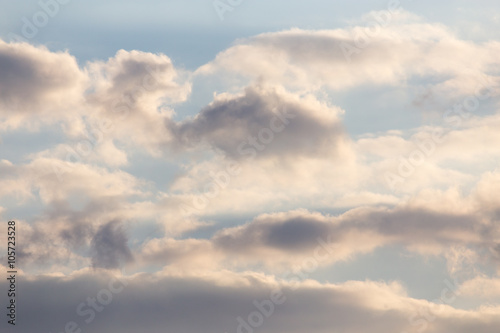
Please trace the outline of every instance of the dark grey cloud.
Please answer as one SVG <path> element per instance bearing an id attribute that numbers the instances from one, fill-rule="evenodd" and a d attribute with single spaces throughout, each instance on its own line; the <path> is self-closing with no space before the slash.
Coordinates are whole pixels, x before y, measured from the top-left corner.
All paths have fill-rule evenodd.
<path id="1" fill-rule="evenodd" d="M 336 217 L 301 211 L 276 214 L 263 215 L 242 226 L 224 229 L 215 234 L 211 241 L 215 247 L 225 252 L 228 257 L 242 255 L 249 256 L 257 260 L 260 254 L 268 250 L 278 250 L 285 254 L 299 254 L 305 251 L 311 251 L 318 246 L 318 239 L 326 240 L 337 246 L 339 251 L 348 251 L 352 253 L 357 253 L 358 249 L 352 247 L 352 239 L 356 237 L 364 237 L 369 236 L 373 241 L 374 246 L 383 246 L 393 244 L 405 246 L 437 246 L 443 248 L 456 245 L 489 248 L 498 235 L 498 228 L 493 221 L 487 222 L 480 216 L 463 214 L 442 213 L 430 210 L 404 207 L 390 209 L 374 208 L 357 209 Z"/>
<path id="2" fill-rule="evenodd" d="M 95 268 L 101 268 L 112 269 L 121 267 L 124 264 L 132 261 L 133 257 L 127 243 L 128 239 L 121 225 L 118 221 L 112 221 L 108 223 L 99 227 L 99 228 L 93 237 L 91 242 L 92 252 L 92 266 Z"/>
<path id="3" fill-rule="evenodd" d="M 129 257 L 130 253 L 120 245 L 121 237 L 125 237 L 122 229 L 118 223 L 114 226 L 110 223 L 100 226 L 97 221 L 103 216 L 119 211 L 122 203 L 116 198 L 107 197 L 96 200 L 90 200 L 80 209 L 75 209 L 68 200 L 58 200 L 46 204 L 44 211 L 25 222 L 19 221 L 24 241 L 19 243 L 17 250 L 17 255 L 23 266 L 35 269 L 52 267 L 54 265 L 63 265 L 74 264 L 75 257 L 71 258 L 76 253 L 83 255 L 79 260 L 79 264 L 87 265 L 84 261 L 90 253 L 86 252 L 89 246 L 93 246 L 98 244 L 91 241 L 103 241 L 105 237 L 111 237 L 111 246 L 117 246 L 119 251 L 123 252 L 125 258 Z M 97 248 L 92 247 L 93 255 L 97 255 Z M 105 251 L 105 246 L 101 245 L 100 252 Z"/>
<path id="4" fill-rule="evenodd" d="M 271 216 L 261 219 L 260 218 L 242 227 L 228 229 L 217 234 L 214 238 L 215 242 L 221 245 L 238 244 L 242 247 L 258 243 L 269 246 L 286 249 L 293 247 L 298 247 L 302 244 L 315 244 L 315 239 L 326 234 L 339 235 L 353 230 L 364 231 L 374 231 L 381 235 L 390 236 L 394 235 L 411 238 L 416 241 L 427 238 L 442 241 L 448 236 L 449 240 L 453 240 L 455 231 L 466 232 L 477 234 L 479 230 L 478 225 L 478 219 L 472 216 L 466 216 L 438 213 L 421 210 L 392 210 L 382 211 L 375 209 L 370 209 L 359 214 L 348 214 L 339 218 L 327 217 L 320 221 L 316 215 L 307 213 Z"/>
<path id="5" fill-rule="evenodd" d="M 242 227 L 223 230 L 217 233 L 212 240 L 216 246 L 220 247 L 228 251 L 247 251 L 253 248 L 263 246 L 293 252 L 313 247 L 317 245 L 317 238 L 325 236 L 332 232 L 333 226 L 328 222 L 319 220 L 314 216 L 305 214 L 301 216 L 293 216 L 289 218 L 276 218 L 272 216 L 254 221 Z"/>
<path id="6" fill-rule="evenodd" d="M 273 283 L 252 275 L 221 274 L 202 278 L 190 275 L 160 276 L 141 274 L 131 279 L 118 280 L 108 273 L 99 271 L 93 274 L 80 274 L 72 278 L 52 277 L 40 277 L 23 281 L 19 285 L 23 290 L 18 299 L 18 323 L 15 329 L 24 332 L 63 332 L 68 322 L 73 322 L 84 332 L 158 333 L 163 332 L 190 333 L 195 332 L 218 333 L 223 332 L 238 333 L 238 316 L 248 323 L 248 316 L 257 311 L 254 301 L 261 303 L 270 299 L 271 292 L 282 291 L 284 298 L 282 304 L 274 304 L 274 310 L 268 317 L 262 316 L 263 324 L 255 328 L 255 332 L 277 333 L 284 332 L 300 333 L 305 332 L 335 332 L 356 333 L 369 331 L 373 333 L 411 331 L 419 327 L 411 325 L 409 318 L 424 319 L 418 310 L 429 310 L 426 302 L 408 298 L 398 289 L 390 286 L 368 282 L 356 282 L 343 285 L 320 285 L 312 286 L 284 283 Z M 430 323 L 427 332 L 492 333 L 500 323 L 499 316 L 484 310 L 473 311 L 466 313 L 449 309 L 443 314 L 435 313 L 436 319 Z M 97 310 L 93 310 L 88 304 L 89 299 L 95 301 Z M 0 324 L 2 332 L 6 324 L 3 320 Z M 4 289 L 7 281 L 1 281 L 0 286 Z M 76 309 L 85 314 L 79 316 Z M 240 333 L 248 331 L 240 328 Z"/>

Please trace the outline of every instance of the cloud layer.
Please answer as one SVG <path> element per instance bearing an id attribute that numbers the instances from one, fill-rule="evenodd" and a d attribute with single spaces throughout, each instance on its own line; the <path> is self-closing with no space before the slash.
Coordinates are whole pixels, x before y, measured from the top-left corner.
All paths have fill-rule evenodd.
<path id="1" fill-rule="evenodd" d="M 499 325 L 500 209 L 497 198 L 500 190 L 498 89 L 499 41 L 477 43 L 459 38 L 446 26 L 428 22 L 405 11 L 373 12 L 347 28 L 331 30 L 290 29 L 241 39 L 193 72 L 178 67 L 167 55 L 121 50 L 109 59 L 79 65 L 70 52 L 53 52 L 42 46 L 0 41 L 0 127 L 5 145 L 26 134 L 26 141 L 37 140 L 36 133 L 57 133 L 39 149 L 23 148 L 12 157 L 0 157 L 0 213 L 3 219 L 17 219 L 23 240 L 16 250 L 23 269 L 20 318 L 21 331 L 62 331 L 76 325 L 86 332 L 118 331 L 123 332 L 305 332 L 492 332 Z M 343 262 L 353 264 L 381 249 L 411 254 L 423 262 L 437 260 L 446 283 L 434 301 L 425 300 L 399 280 L 329 282 Z M 402 127 L 362 133 L 355 124 L 379 117 L 399 120 Z M 197 90 L 210 91 L 209 99 Z"/>

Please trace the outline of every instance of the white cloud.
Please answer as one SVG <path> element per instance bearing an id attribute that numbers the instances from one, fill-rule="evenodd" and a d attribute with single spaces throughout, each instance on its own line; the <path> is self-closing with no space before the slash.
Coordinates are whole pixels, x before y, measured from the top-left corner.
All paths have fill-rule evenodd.
<path id="1" fill-rule="evenodd" d="M 432 24 L 414 17 L 410 19 L 407 12 L 399 11 L 390 16 L 387 24 L 378 22 L 375 18 L 377 13 L 370 14 L 357 26 L 341 29 L 312 31 L 297 29 L 262 34 L 251 38 L 240 40 L 237 44 L 218 54 L 214 61 L 201 67 L 197 73 L 201 75 L 220 75 L 234 77 L 242 76 L 252 79 L 257 79 L 301 90 L 314 90 L 325 87 L 335 90 L 343 90 L 357 86 L 369 84 L 382 85 L 411 85 L 410 79 L 428 78 L 438 82 L 432 84 L 433 93 L 437 95 L 457 96 L 473 93 L 489 68 L 498 64 L 498 60 L 495 55 L 500 47 L 498 42 L 478 44 L 458 39 L 449 29 L 440 24 Z"/>

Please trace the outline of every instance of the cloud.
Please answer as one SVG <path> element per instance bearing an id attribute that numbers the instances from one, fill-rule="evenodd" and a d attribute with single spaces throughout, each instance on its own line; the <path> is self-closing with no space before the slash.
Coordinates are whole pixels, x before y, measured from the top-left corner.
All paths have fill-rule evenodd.
<path id="1" fill-rule="evenodd" d="M 131 252 L 127 244 L 128 239 L 124 231 L 118 221 L 112 221 L 108 223 L 99 227 L 99 228 L 93 237 L 91 242 L 92 250 L 92 266 L 95 268 L 100 268 L 113 269 L 121 267 L 121 265 L 131 262 L 133 257 Z"/>
<path id="2" fill-rule="evenodd" d="M 36 191 L 42 201 L 46 204 L 71 198 L 79 198 L 82 204 L 86 198 L 96 199 L 100 197 L 117 197 L 146 194 L 143 189 L 147 183 L 121 170 L 111 171 L 101 167 L 93 166 L 89 164 L 68 162 L 54 158 L 47 158 L 41 157 L 32 159 L 29 163 L 15 165 L 9 161 L 3 160 L 0 165 L 3 171 L 3 176 L 0 182 L 3 186 L 8 186 L 9 192 L 18 194 L 20 199 L 28 199 Z M 8 195 L 6 191 L 0 192 L 0 196 Z"/>
<path id="3" fill-rule="evenodd" d="M 427 247 L 444 249 L 455 244 L 477 244 L 483 241 L 482 236 L 488 226 L 481 224 L 479 219 L 471 215 L 458 215 L 432 212 L 424 209 L 413 209 L 409 207 L 398 207 L 393 209 L 373 208 L 360 208 L 351 210 L 337 217 L 328 216 L 302 211 L 274 214 L 264 214 L 246 225 L 221 231 L 214 236 L 213 242 L 229 253 L 240 253 L 254 259 L 261 258 L 264 253 L 275 253 L 280 254 L 270 260 L 275 262 L 293 260 L 312 252 L 321 240 L 333 247 L 335 253 L 324 263 L 352 258 L 353 255 L 370 252 L 377 247 L 397 244 L 411 248 Z"/>
<path id="4" fill-rule="evenodd" d="M 119 140 L 133 146 L 146 147 L 150 153 L 159 154 L 161 146 L 170 140 L 170 135 L 162 124 L 173 115 L 172 105 L 185 101 L 189 95 L 191 90 L 188 73 L 175 68 L 170 58 L 163 54 L 155 54 L 137 51 L 129 51 L 121 50 L 106 62 L 94 62 L 88 64 L 88 69 L 92 78 L 92 91 L 85 97 L 91 111 L 91 124 L 106 135 Z"/>
<path id="5" fill-rule="evenodd" d="M 0 75 L 2 79 L 0 83 L 0 127 L 11 130 L 21 127 L 38 130 L 42 124 L 49 125 L 61 125 L 65 133 L 72 138 L 88 137 L 89 133 L 100 138 L 106 137 L 107 141 L 117 139 L 130 144 L 144 146 L 152 153 L 159 153 L 159 145 L 169 140 L 169 133 L 164 129 L 163 122 L 173 114 L 172 105 L 185 101 L 190 93 L 189 73 L 175 68 L 170 58 L 162 54 L 120 50 L 117 54 L 106 62 L 100 61 L 89 62 L 82 69 L 78 65 L 76 59 L 67 52 L 53 52 L 42 46 L 37 47 L 24 43 L 6 43 L 0 40 Z M 115 154 L 118 161 L 110 161 L 116 165 L 123 164 L 126 157 Z M 110 151 L 112 146 L 99 144 L 97 150 Z"/>
<path id="6" fill-rule="evenodd" d="M 131 204 L 129 200 L 148 197 L 148 184 L 120 170 L 110 171 L 104 168 L 96 167 L 86 164 L 65 162 L 57 159 L 37 158 L 26 164 L 14 164 L 5 160 L 0 162 L 1 175 L 0 184 L 5 190 L 0 192 L 2 200 L 14 200 L 9 209 L 27 209 L 31 212 L 23 223 L 23 238 L 27 240 L 17 248 L 24 255 L 23 261 L 27 266 L 26 271 L 31 272 L 46 268 L 59 269 L 65 272 L 90 265 L 88 247 L 95 231 L 112 220 L 125 220 L 142 215 L 146 219 L 151 218 L 139 208 Z M 110 227 L 101 236 L 106 239 L 106 235 L 119 236 L 119 229 Z M 62 178 L 58 178 L 60 169 L 66 172 Z M 109 229 L 111 234 L 105 234 Z"/>
<path id="7" fill-rule="evenodd" d="M 434 95 L 458 96 L 473 93 L 477 86 L 477 79 L 484 77 L 490 67 L 499 64 L 495 55 L 500 47 L 498 41 L 479 44 L 458 39 L 447 27 L 440 24 L 429 23 L 404 11 L 389 13 L 389 19 L 380 21 L 380 13 L 372 12 L 354 26 L 332 30 L 305 30 L 297 28 L 278 32 L 266 33 L 253 37 L 240 40 L 233 46 L 219 53 L 214 61 L 198 68 L 197 75 L 217 75 L 230 78 L 227 82 L 241 82 L 243 77 L 252 80 L 258 78 L 274 84 L 282 84 L 291 89 L 313 91 L 326 87 L 333 90 L 340 91 L 363 85 L 394 85 L 403 84 L 420 87 L 418 80 L 425 78 L 435 81 L 431 86 Z M 470 63 L 471 58 L 475 59 L 474 63 Z"/>
<path id="8" fill-rule="evenodd" d="M 253 329 L 268 333 L 281 332 L 302 332 L 306 331 L 329 332 L 333 329 L 348 333 L 364 331 L 378 332 L 414 330 L 425 326 L 427 332 L 434 333 L 446 331 L 463 332 L 491 332 L 499 323 L 499 309 L 494 307 L 476 309 L 467 311 L 410 298 L 399 283 L 380 283 L 368 281 L 353 281 L 341 284 L 321 284 L 311 281 L 291 282 L 256 273 L 246 273 L 238 274 L 227 271 L 207 273 L 203 275 L 175 272 L 166 272 L 159 274 L 140 274 L 132 277 L 116 276 L 100 272 L 96 274 L 83 271 L 68 277 L 42 276 L 26 280 L 23 284 L 25 292 L 21 293 L 18 301 L 22 306 L 22 311 L 31 314 L 30 320 L 19 321 L 19 329 L 26 331 L 40 330 L 49 331 L 60 331 L 71 320 L 87 332 L 100 332 L 112 329 L 127 333 L 140 331 L 157 332 L 168 330 L 179 332 L 237 332 L 242 320 Z M 88 301 L 94 299 L 96 306 L 93 311 Z M 271 295 L 277 295 L 277 303 L 271 302 Z M 265 304 L 264 310 L 259 310 L 255 303 L 260 305 Z M 57 290 L 57 298 L 52 297 Z"/>
<path id="9" fill-rule="evenodd" d="M 74 163 L 91 164 L 97 166 L 121 167 L 129 165 L 129 159 L 126 151 L 117 147 L 112 138 L 105 136 L 96 129 L 96 132 L 88 136 L 82 135 L 75 140 L 66 144 L 58 144 L 46 150 L 38 152 L 29 156 L 32 159 L 44 158 L 51 159 L 57 159 L 63 161 Z M 59 170 L 61 177 L 65 174 L 69 168 Z"/>
<path id="10" fill-rule="evenodd" d="M 88 78 L 86 73 L 79 68 L 75 58 L 66 52 L 52 52 L 42 46 L 36 47 L 26 43 L 7 43 L 0 40 L 0 97 L 0 126 L 4 129 L 8 128 L 13 129 L 21 127 L 33 128 L 43 123 L 53 123 L 61 120 L 76 121 L 74 116 L 79 113 L 79 105 L 83 100 L 83 94 L 88 85 Z"/>
<path id="11" fill-rule="evenodd" d="M 91 62 L 88 66 L 93 78 L 94 91 L 90 94 L 89 99 L 92 101 L 107 101 L 116 104 L 122 103 L 131 107 L 131 112 L 136 111 L 132 107 L 139 107 L 142 102 L 156 102 L 163 101 L 176 102 L 185 100 L 190 91 L 189 85 L 183 86 L 176 82 L 179 77 L 179 73 L 174 67 L 170 58 L 163 54 L 154 54 L 135 50 L 131 51 L 119 50 L 114 57 L 110 58 L 107 62 Z"/>
<path id="12" fill-rule="evenodd" d="M 482 276 L 478 276 L 474 278 L 463 283 L 458 291 L 462 297 L 466 298 L 469 300 L 479 300 L 483 302 L 487 301 L 489 302 L 496 303 L 500 303 L 500 280 L 498 277 L 492 278 Z"/>
<path id="13" fill-rule="evenodd" d="M 260 216 L 251 222 L 243 226 L 221 230 L 215 235 L 213 240 L 215 245 L 222 248 L 229 253 L 236 252 L 236 253 L 262 247 L 274 248 L 286 252 L 302 252 L 306 249 L 310 249 L 317 244 L 317 239 L 330 234 L 333 228 L 332 224 L 328 219 L 319 214 L 313 214 L 305 212 L 291 212 L 287 214 L 273 214 Z"/>
<path id="14" fill-rule="evenodd" d="M 335 216 L 300 210 L 278 213 L 262 214 L 243 225 L 220 229 L 209 239 L 157 239 L 146 242 L 141 249 L 140 257 L 145 258 L 139 262 L 148 262 L 175 267 L 196 267 L 203 257 L 207 267 L 236 267 L 243 270 L 258 264 L 272 272 L 282 271 L 291 265 L 299 264 L 313 257 L 317 265 L 324 266 L 340 261 L 353 260 L 356 256 L 372 252 L 377 248 L 396 245 L 421 255 L 439 255 L 445 257 L 448 262 L 449 273 L 453 275 L 457 274 L 457 263 L 470 262 L 470 256 L 478 252 L 490 249 L 500 231 L 493 220 L 488 218 L 488 212 L 478 212 L 473 205 L 469 205 L 469 211 L 454 212 L 440 211 L 432 201 L 425 202 L 416 200 L 393 208 L 373 207 L 359 207 Z M 325 254 L 314 257 L 320 252 Z M 491 252 L 489 258 L 494 259 Z"/>
<path id="15" fill-rule="evenodd" d="M 232 96 L 228 94 L 223 94 L 216 96 L 213 102 L 203 109 L 193 118 L 178 124 L 173 122 L 168 126 L 178 142 L 177 146 L 189 148 L 193 146 L 205 144 L 233 159 L 237 159 L 286 156 L 293 158 L 300 156 L 317 156 L 334 154 L 347 139 L 340 123 L 339 116 L 343 112 L 340 108 L 329 106 L 320 102 L 312 96 L 299 97 L 289 93 L 278 87 L 270 87 L 259 85 L 255 85 L 246 88 L 243 94 Z"/>

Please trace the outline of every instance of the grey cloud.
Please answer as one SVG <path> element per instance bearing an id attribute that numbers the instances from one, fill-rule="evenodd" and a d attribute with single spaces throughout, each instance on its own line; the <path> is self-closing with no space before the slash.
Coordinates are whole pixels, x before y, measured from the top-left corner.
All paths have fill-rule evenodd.
<path id="1" fill-rule="evenodd" d="M 147 61 L 133 57 L 129 57 L 120 60 L 119 66 L 120 66 L 119 70 L 110 77 L 110 80 L 112 85 L 108 93 L 129 94 L 133 94 L 134 90 L 139 87 L 146 86 L 152 90 L 159 90 L 169 87 L 156 81 L 162 78 L 160 76 L 173 78 L 175 72 L 172 63 L 165 57 L 163 64 L 155 60 L 157 59 L 150 59 Z"/>
<path id="2" fill-rule="evenodd" d="M 159 107 L 162 99 L 173 101 L 183 100 L 190 91 L 189 86 L 184 86 L 176 82 L 178 74 L 171 61 L 166 55 L 149 53 L 137 51 L 131 51 L 119 50 L 116 55 L 105 63 L 91 64 L 90 69 L 95 76 L 94 85 L 94 90 L 88 97 L 88 101 L 96 105 L 104 106 L 105 111 L 109 113 L 125 108 L 132 112 L 142 112 L 144 107 L 140 101 L 149 98 L 153 98 L 153 103 L 145 107 Z"/>
<path id="3" fill-rule="evenodd" d="M 79 68 L 75 58 L 67 53 L 53 53 L 43 47 L 37 47 L 24 43 L 6 43 L 0 40 L 0 115 L 5 111 L 36 114 L 45 109 L 49 109 L 62 104 L 70 94 L 77 98 L 82 98 L 86 76 Z"/>
<path id="4" fill-rule="evenodd" d="M 18 256 L 22 255 L 20 259 L 25 267 L 46 269 L 55 265 L 68 265 L 71 256 L 84 250 L 91 244 L 92 239 L 96 239 L 96 233 L 100 233 L 101 242 L 106 235 L 117 236 L 112 241 L 118 242 L 122 231 L 119 225 L 113 226 L 108 223 L 99 227 L 100 219 L 103 215 L 114 215 L 113 212 L 120 211 L 121 201 L 108 197 L 97 200 L 91 200 L 79 210 L 74 209 L 68 201 L 54 201 L 46 205 L 45 209 L 41 214 L 26 222 L 30 227 L 24 228 L 23 235 L 24 242 L 20 243 L 18 247 Z M 130 256 L 119 244 L 114 244 L 125 254 L 125 258 Z M 97 249 L 93 247 L 94 255 L 98 255 Z M 105 248 L 101 245 L 101 251 Z M 81 260 L 86 260 L 82 256 Z M 87 264 L 80 262 L 79 264 Z"/>
<path id="5" fill-rule="evenodd" d="M 163 125 L 164 121 L 170 117 L 172 112 L 169 105 L 186 100 L 191 90 L 190 84 L 186 78 L 175 69 L 169 57 L 162 54 L 155 54 L 137 51 L 129 51 L 121 50 L 106 62 L 89 64 L 88 67 L 93 79 L 92 91 L 86 96 L 87 103 L 97 111 L 91 118 L 92 123 L 105 124 L 102 129 L 108 135 L 112 134 L 114 138 L 130 145 L 146 148 L 150 153 L 159 154 L 161 145 L 168 141 L 170 133 L 166 131 Z"/>
<path id="6" fill-rule="evenodd" d="M 305 246 L 313 247 L 317 245 L 317 238 L 329 235 L 335 240 L 340 240 L 350 233 L 355 232 L 371 232 L 381 237 L 392 237 L 392 242 L 400 242 L 404 244 L 436 242 L 446 244 L 460 243 L 464 242 L 456 234 L 468 234 L 473 238 L 482 234 L 484 226 L 480 226 L 479 219 L 475 217 L 438 213 L 422 210 L 403 209 L 383 210 L 373 208 L 354 212 L 350 212 L 339 217 L 324 217 L 320 221 L 316 215 L 307 212 L 291 213 L 284 215 L 273 215 L 257 219 L 241 227 L 227 229 L 216 234 L 213 239 L 215 244 L 226 249 L 241 250 L 257 247 L 267 247 L 279 249 L 286 251 L 299 251 Z"/>
<path id="7" fill-rule="evenodd" d="M 407 247 L 417 246 L 423 248 L 430 246 L 446 249 L 452 246 L 469 246 L 473 248 L 489 249 L 499 231 L 493 222 L 485 222 L 481 216 L 440 213 L 424 209 L 399 207 L 391 209 L 375 208 L 356 209 L 336 217 L 301 211 L 297 211 L 259 216 L 245 225 L 220 230 L 211 239 L 201 243 L 178 240 L 162 250 L 162 246 L 145 247 L 148 251 L 144 259 L 166 264 L 162 256 L 167 255 L 175 264 L 176 256 L 184 261 L 206 251 L 213 251 L 221 261 L 239 259 L 238 265 L 246 266 L 258 262 L 273 264 L 279 264 L 291 262 L 308 253 L 312 253 L 319 246 L 318 238 L 333 246 L 333 254 L 324 264 L 343 259 L 348 254 L 363 253 L 376 247 L 391 245 L 397 245 Z M 353 245 L 357 238 L 366 239 L 372 239 L 367 244 Z M 186 258 L 185 253 L 191 253 Z M 268 252 L 267 256 L 261 255 Z"/>
<path id="8" fill-rule="evenodd" d="M 126 286 L 104 271 L 96 274 L 80 274 L 74 278 L 42 277 L 22 281 L 23 292 L 19 296 L 19 313 L 17 329 L 23 332 L 62 332 L 67 322 L 73 321 L 85 332 L 112 332 L 135 333 L 178 332 L 237 333 L 239 316 L 248 323 L 248 315 L 258 310 L 252 302 L 268 300 L 272 291 L 281 288 L 286 302 L 274 305 L 274 312 L 254 331 L 270 333 L 289 332 L 295 333 L 308 332 L 324 333 L 335 331 L 349 333 L 368 332 L 399 332 L 416 328 L 407 320 L 412 314 L 418 319 L 423 318 L 417 310 L 428 307 L 427 302 L 407 298 L 398 291 L 386 285 L 364 282 L 342 285 L 319 285 L 313 286 L 270 283 L 250 275 L 236 277 L 232 274 L 224 276 L 225 283 L 219 283 L 216 276 L 207 279 L 188 275 L 176 276 L 153 276 L 149 274 L 141 274 L 132 279 L 128 278 Z M 437 314 L 436 320 L 428 328 L 428 333 L 449 332 L 468 333 L 472 331 L 480 333 L 491 333 L 500 323 L 497 315 L 480 310 L 466 312 L 450 309 L 444 315 Z M 117 292 L 113 293 L 110 303 L 102 306 L 100 311 L 93 311 L 95 317 L 87 324 L 85 320 L 91 318 L 89 314 L 78 316 L 75 310 L 83 303 L 82 311 L 91 309 L 86 303 L 89 298 L 96 300 L 105 299 L 103 290 L 109 290 L 110 282 Z M 0 286 L 4 287 L 7 282 L 1 281 Z M 376 300 L 385 304 L 378 304 Z"/>
<path id="9" fill-rule="evenodd" d="M 317 245 L 317 238 L 324 236 L 332 231 L 332 225 L 327 222 L 319 220 L 313 216 L 302 215 L 283 219 L 270 217 L 254 221 L 242 227 L 224 230 L 217 233 L 212 240 L 217 247 L 221 247 L 227 251 L 233 250 L 238 252 L 251 250 L 256 247 L 263 246 L 293 252 L 300 251 L 306 248 L 311 248 Z"/>
<path id="10" fill-rule="evenodd" d="M 58 236 L 69 248 L 74 249 L 78 248 L 86 244 L 91 236 L 93 235 L 93 225 L 89 222 L 99 214 L 88 207 L 80 211 L 75 211 L 67 201 L 56 201 L 47 205 L 45 213 L 43 215 L 44 219 L 48 221 L 60 221 L 66 226 L 59 230 Z M 41 241 L 34 236 L 33 242 L 39 242 Z"/>
<path id="11" fill-rule="evenodd" d="M 101 226 L 94 235 L 91 242 L 92 250 L 92 264 L 94 268 L 103 268 L 110 269 L 119 268 L 121 265 L 132 261 L 133 257 L 131 252 L 127 244 L 128 239 L 122 227 L 118 221 L 113 221 Z"/>
<path id="12" fill-rule="evenodd" d="M 317 100 L 313 102 L 293 97 L 289 94 L 276 88 L 256 85 L 246 88 L 242 96 L 220 97 L 206 107 L 194 118 L 178 123 L 168 120 L 167 125 L 169 132 L 173 133 L 175 148 L 180 149 L 190 148 L 205 144 L 234 159 L 277 156 L 286 157 L 328 155 L 337 151 L 347 138 L 337 117 L 339 110 L 322 105 Z M 252 143 L 252 136 L 257 143 Z"/>

